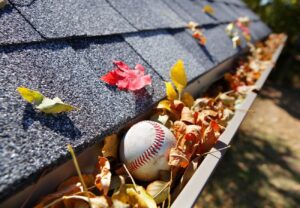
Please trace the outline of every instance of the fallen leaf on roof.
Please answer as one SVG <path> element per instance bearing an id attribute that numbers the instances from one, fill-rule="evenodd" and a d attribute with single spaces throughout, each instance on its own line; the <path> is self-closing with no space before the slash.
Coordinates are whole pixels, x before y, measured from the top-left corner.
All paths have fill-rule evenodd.
<path id="1" fill-rule="evenodd" d="M 204 10 L 202 11 L 211 15 L 215 14 L 214 13 L 214 10 L 212 6 L 210 5 L 205 5 L 202 10 Z"/>
<path id="2" fill-rule="evenodd" d="M 151 85 L 152 81 L 151 76 L 149 75 L 145 75 L 145 69 L 141 64 L 137 64 L 134 69 L 131 69 L 128 65 L 121 61 L 113 61 L 113 62 L 116 67 L 111 71 L 106 74 L 100 78 L 101 80 L 110 85 L 116 86 L 121 90 L 123 90 L 136 91 L 141 89 L 148 85 Z"/>
<path id="3" fill-rule="evenodd" d="M 42 112 L 49 114 L 55 114 L 72 111 L 73 110 L 77 110 L 77 108 L 66 103 L 62 102 L 62 100 L 57 97 L 53 99 L 48 98 L 41 94 L 40 92 L 28 89 L 29 88 L 22 87 L 18 87 L 17 90 L 19 92 L 23 99 L 32 104 L 36 107 L 35 108 Z"/>
<path id="4" fill-rule="evenodd" d="M 187 26 L 187 28 L 191 30 L 191 31 L 195 31 L 199 25 L 198 23 L 191 21 L 190 21 Z"/>

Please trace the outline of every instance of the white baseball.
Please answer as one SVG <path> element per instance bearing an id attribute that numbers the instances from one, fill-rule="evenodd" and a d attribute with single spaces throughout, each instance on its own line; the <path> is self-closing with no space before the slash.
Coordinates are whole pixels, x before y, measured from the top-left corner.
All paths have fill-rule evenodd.
<path id="1" fill-rule="evenodd" d="M 151 181 L 157 179 L 159 175 L 159 170 L 169 170 L 168 160 L 170 148 L 176 146 L 176 140 L 174 136 L 170 130 L 164 126 L 156 122 L 152 121 L 141 121 L 130 128 L 126 134 L 121 142 L 120 149 L 120 155 L 121 159 L 127 167 L 132 175 L 137 179 L 145 181 Z"/>

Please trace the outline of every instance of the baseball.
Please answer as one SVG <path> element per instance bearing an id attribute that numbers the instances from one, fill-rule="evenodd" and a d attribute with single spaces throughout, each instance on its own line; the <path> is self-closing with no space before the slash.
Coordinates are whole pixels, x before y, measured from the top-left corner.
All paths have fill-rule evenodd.
<path id="1" fill-rule="evenodd" d="M 169 170 L 168 160 L 169 154 L 170 149 L 176 145 L 176 140 L 174 136 L 170 130 L 164 126 L 156 122 L 152 121 L 141 121 L 130 128 L 126 134 L 121 142 L 120 149 L 120 156 L 122 161 L 127 167 L 130 172 L 134 178 L 144 181 L 151 181 L 157 179 L 159 175 L 159 170 Z"/>

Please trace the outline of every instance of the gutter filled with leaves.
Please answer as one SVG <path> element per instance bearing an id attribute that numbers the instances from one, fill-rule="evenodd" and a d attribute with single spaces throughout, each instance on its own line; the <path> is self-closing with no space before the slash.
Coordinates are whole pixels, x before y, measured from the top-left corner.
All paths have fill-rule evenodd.
<path id="1" fill-rule="evenodd" d="M 170 71 L 171 82 L 166 82 L 166 90 L 167 98 L 158 103 L 148 120 L 139 122 L 128 129 L 105 138 L 101 144 L 87 150 L 79 158 L 79 164 L 71 146 L 67 148 L 72 156 L 77 174 L 67 179 L 71 172 L 67 169 L 74 169 L 70 163 L 63 168 L 55 170 L 42 178 L 29 190 L 34 193 L 23 203 L 27 205 L 33 203 L 37 208 L 42 207 L 146 207 L 179 207 L 191 207 L 194 203 L 226 149 L 230 148 L 229 143 L 256 96 L 255 92 L 260 89 L 276 60 L 282 48 L 286 38 L 283 34 L 272 34 L 265 42 L 254 45 L 249 44 L 250 52 L 247 57 L 240 59 L 235 69 L 225 74 L 223 78 L 212 85 L 201 97 L 196 99 L 185 90 L 187 83 L 183 60 L 179 60 Z M 123 63 L 116 62 L 116 69 L 100 79 L 121 88 L 139 89 L 151 82 L 151 78 L 144 74 L 144 69 L 139 65 L 133 70 Z M 37 109 L 45 112 L 50 110 L 56 112 L 72 110 L 75 108 L 64 103 L 58 98 L 51 99 L 44 97 L 41 93 L 21 87 L 17 89 L 25 100 L 35 105 Z M 143 77 L 133 85 L 128 85 L 125 78 L 129 76 Z M 150 140 L 153 136 L 153 144 L 138 153 L 134 153 L 148 144 L 140 139 L 144 136 Z M 35 197 L 42 196 L 39 200 Z M 137 145 L 138 141 L 143 145 Z M 52 191 L 51 195 L 45 195 Z"/>

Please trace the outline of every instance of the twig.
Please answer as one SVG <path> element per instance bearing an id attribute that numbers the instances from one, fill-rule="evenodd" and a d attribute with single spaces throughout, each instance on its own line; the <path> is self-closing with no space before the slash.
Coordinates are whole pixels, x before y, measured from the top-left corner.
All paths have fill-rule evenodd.
<path id="1" fill-rule="evenodd" d="M 92 207 L 91 204 L 91 202 L 88 194 L 88 190 L 86 185 L 83 179 L 80 169 L 76 156 L 72 147 L 69 143 L 67 146 L 68 150 L 70 153 L 72 157 L 75 168 L 82 184 L 84 192 L 87 198 L 88 198 L 89 206 Z"/>
<path id="2" fill-rule="evenodd" d="M 139 194 L 141 193 L 137 190 L 137 186 L 134 180 L 134 178 L 133 178 L 125 164 L 123 162 L 123 166 L 130 178 L 134 186 L 135 191 Z"/>
<path id="3" fill-rule="evenodd" d="M 199 155 L 200 157 L 204 156 L 208 154 L 213 154 L 211 153 L 219 152 L 219 151 L 227 149 L 231 147 L 229 144 L 228 146 L 218 149 L 214 151 L 204 153 Z"/>

